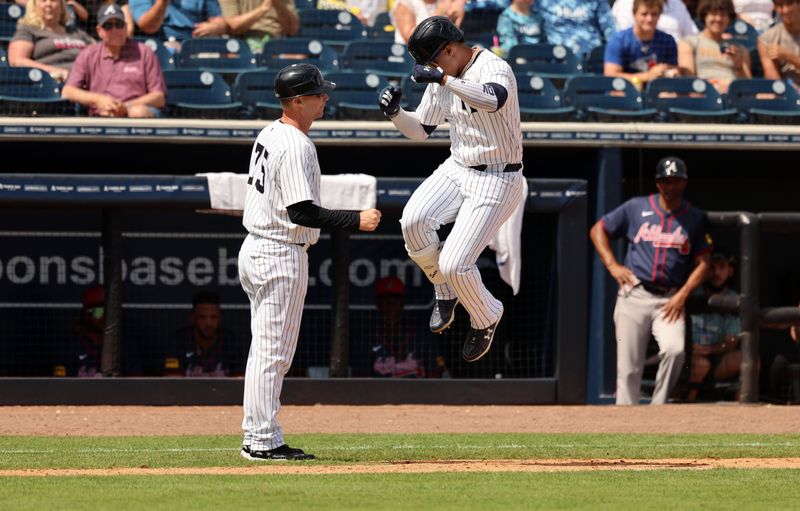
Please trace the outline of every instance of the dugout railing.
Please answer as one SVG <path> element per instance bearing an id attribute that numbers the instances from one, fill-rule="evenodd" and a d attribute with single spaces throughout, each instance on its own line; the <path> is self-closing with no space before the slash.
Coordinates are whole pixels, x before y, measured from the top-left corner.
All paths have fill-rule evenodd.
<path id="1" fill-rule="evenodd" d="M 554 371 L 552 377 L 532 378 L 418 380 L 343 378 L 348 362 L 348 282 L 344 277 L 351 251 L 347 234 L 332 233 L 333 273 L 330 379 L 287 378 L 281 402 L 288 404 L 339 403 L 344 404 L 438 403 L 449 404 L 511 404 L 584 403 L 586 394 L 587 294 L 588 249 L 587 244 L 587 184 L 584 180 L 561 179 L 528 179 L 529 193 L 525 205 L 526 213 L 544 213 L 557 215 L 555 280 L 557 301 L 554 322 Z M 102 235 L 106 319 L 101 366 L 106 379 L 0 377 L 0 404 L 153 404 L 157 405 L 200 404 L 240 404 L 244 381 L 240 378 L 119 378 L 122 297 L 120 209 L 125 208 L 174 208 L 186 210 L 206 210 L 210 208 L 207 178 L 194 176 L 48 175 L 7 174 L 0 176 L 0 204 L 7 211 L 17 208 L 71 208 L 103 210 Z M 378 178 L 377 209 L 399 212 L 413 191 L 421 182 L 422 178 Z"/>

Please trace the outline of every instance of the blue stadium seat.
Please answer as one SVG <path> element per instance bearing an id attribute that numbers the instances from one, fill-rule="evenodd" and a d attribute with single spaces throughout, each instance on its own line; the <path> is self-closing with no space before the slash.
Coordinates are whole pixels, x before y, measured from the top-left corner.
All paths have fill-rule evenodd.
<path id="1" fill-rule="evenodd" d="M 167 88 L 167 115 L 177 117 L 200 118 L 229 118 L 236 117 L 242 105 L 238 102 L 233 101 L 230 89 L 220 74 L 202 70 L 174 70 L 163 72 Z"/>
<path id="2" fill-rule="evenodd" d="M 364 37 L 364 28 L 359 19 L 346 10 L 330 10 L 302 9 L 297 11 L 300 19 L 300 30 L 295 36 L 305 38 L 318 39 L 329 45 L 343 45 L 351 41 Z"/>
<path id="3" fill-rule="evenodd" d="M 413 81 L 410 76 L 406 76 L 401 81 L 401 89 L 403 95 L 401 99 L 401 107 L 409 111 L 413 111 L 417 108 L 428 85 L 427 83 L 418 83 Z"/>
<path id="4" fill-rule="evenodd" d="M 256 70 L 242 73 L 237 76 L 233 86 L 233 99 L 243 105 L 244 118 L 271 119 L 278 119 L 281 115 L 281 106 L 274 93 L 274 81 L 278 71 L 264 71 Z"/>
<path id="5" fill-rule="evenodd" d="M 507 60 L 516 75 L 528 74 L 564 80 L 583 73 L 583 65 L 580 59 L 574 54 L 572 50 L 564 46 L 547 44 L 519 44 L 510 49 Z"/>
<path id="6" fill-rule="evenodd" d="M 697 122 L 701 123 L 716 122 L 733 122 L 737 113 L 736 109 L 727 109 L 722 97 L 710 83 L 700 78 L 686 77 L 682 78 L 660 78 L 648 83 L 645 93 L 646 106 L 657 109 L 659 120 L 670 122 Z"/>
<path id="7" fill-rule="evenodd" d="M 583 65 L 583 72 L 589 74 L 604 75 L 604 59 L 605 45 L 594 48 L 584 56 Z"/>
<path id="8" fill-rule="evenodd" d="M 249 47 L 244 41 L 230 38 L 192 38 L 181 43 L 181 49 L 177 61 L 176 69 L 200 69 L 218 73 L 235 74 L 256 68 L 256 59 Z"/>
<path id="9" fill-rule="evenodd" d="M 57 82 L 47 73 L 37 68 L 19 67 L 0 67 L 0 115 L 13 116 L 35 116 L 74 115 L 76 111 L 69 101 L 61 98 L 61 85 Z"/>
<path id="10" fill-rule="evenodd" d="M 401 78 L 410 74 L 413 70 L 414 62 L 405 45 L 395 43 L 388 40 L 361 40 L 348 43 L 341 57 L 341 69 L 351 71 L 362 71 L 374 73 L 383 76 Z"/>
<path id="11" fill-rule="evenodd" d="M 295 5 L 296 9 L 300 10 L 303 9 L 317 9 L 317 0 L 296 0 Z"/>
<path id="12" fill-rule="evenodd" d="M 750 50 L 751 66 L 751 70 L 752 78 L 763 78 L 764 74 L 763 68 L 760 57 L 757 47 Z"/>
<path id="13" fill-rule="evenodd" d="M 330 99 L 328 103 L 329 118 L 356 120 L 386 120 L 378 105 L 378 98 L 380 91 L 389 84 L 385 78 L 373 73 L 359 72 L 340 72 L 328 74 L 325 78 L 337 84 L 335 89 L 330 94 Z"/>
<path id="14" fill-rule="evenodd" d="M 381 40 L 385 39 L 390 40 L 394 40 L 395 34 L 395 28 L 392 24 L 389 12 L 382 12 L 376 16 L 373 24 L 371 27 L 367 27 L 367 34 L 370 39 L 377 39 Z"/>
<path id="15" fill-rule="evenodd" d="M 759 35 L 757 29 L 745 21 L 740 20 L 736 20 L 729 25 L 725 32 L 732 35 L 732 40 L 750 50 L 757 46 L 758 36 Z"/>
<path id="16" fill-rule="evenodd" d="M 7 53 L 5 49 L 4 48 L 0 48 L 0 67 L 8 67 Z"/>
<path id="17" fill-rule="evenodd" d="M 727 95 L 728 101 L 731 106 L 738 109 L 740 122 L 747 122 L 761 124 L 800 124 L 800 96 L 794 87 L 781 80 L 755 79 L 740 79 L 732 82 L 729 87 Z"/>
<path id="18" fill-rule="evenodd" d="M 20 18 L 24 15 L 25 8 L 12 2 L 7 3 L 0 3 L 0 41 L 9 42 L 16 31 L 17 23 Z"/>
<path id="19" fill-rule="evenodd" d="M 175 60 L 174 53 L 165 46 L 162 41 L 152 38 L 144 38 L 138 39 L 136 39 L 142 42 L 152 50 L 158 58 L 162 71 L 171 70 L 175 69 Z"/>
<path id="20" fill-rule="evenodd" d="M 263 51 L 258 57 L 259 66 L 278 71 L 289 65 L 302 62 L 311 63 L 317 66 L 324 73 L 339 70 L 339 56 L 337 51 L 319 40 L 309 39 L 287 38 L 271 40 L 264 45 Z"/>
<path id="21" fill-rule="evenodd" d="M 571 78 L 567 81 L 564 96 L 565 106 L 571 106 L 575 108 L 579 120 L 597 121 L 601 122 L 612 121 L 620 122 L 645 121 L 652 120 L 656 113 L 655 109 L 644 109 L 644 103 L 641 95 L 631 83 L 620 77 L 593 76 L 579 76 Z"/>
<path id="22" fill-rule="evenodd" d="M 564 106 L 561 93 L 548 78 L 534 75 L 521 75 L 516 77 L 518 86 L 521 121 L 528 122 L 539 122 L 564 121 L 573 119 L 575 115 L 575 108 Z"/>

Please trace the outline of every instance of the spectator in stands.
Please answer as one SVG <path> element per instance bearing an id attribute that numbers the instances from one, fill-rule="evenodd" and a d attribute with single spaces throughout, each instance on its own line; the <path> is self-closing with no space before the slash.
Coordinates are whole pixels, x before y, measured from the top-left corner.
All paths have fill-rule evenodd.
<path id="1" fill-rule="evenodd" d="M 614 33 L 605 48 L 604 67 L 604 75 L 622 77 L 636 84 L 648 82 L 661 77 L 673 77 L 677 75 L 677 46 L 672 36 L 656 28 L 663 4 L 661 0 L 634 0 L 633 5 L 634 27 Z"/>
<path id="2" fill-rule="evenodd" d="M 390 12 L 392 23 L 395 27 L 395 43 L 406 44 L 412 32 L 419 22 L 428 17 L 440 15 L 447 16 L 455 25 L 460 26 L 464 16 L 464 0 L 396 0 L 393 8 Z"/>
<path id="3" fill-rule="evenodd" d="M 774 6 L 772 0 L 733 0 L 734 5 L 739 19 L 748 23 L 754 27 L 760 33 L 768 29 L 774 22 L 773 12 Z"/>
<path id="4" fill-rule="evenodd" d="M 411 323 L 403 318 L 405 295 L 405 286 L 398 277 L 383 277 L 376 282 L 376 297 L 378 313 L 377 323 L 370 335 L 367 358 L 371 365 L 364 376 L 380 377 L 429 378 L 439 378 L 447 375 L 443 356 L 436 353 L 432 343 L 418 338 L 417 331 Z"/>
<path id="5" fill-rule="evenodd" d="M 698 7 L 698 16 L 704 21 L 705 27 L 699 34 L 686 37 L 678 43 L 678 60 L 681 74 L 687 76 L 696 76 L 711 82 L 720 93 L 726 93 L 730 82 L 736 79 L 751 77 L 749 52 L 742 46 L 731 42 L 725 30 L 735 18 L 736 14 L 731 0 L 700 0 Z"/>
<path id="6" fill-rule="evenodd" d="M 531 0 L 512 0 L 511 4 L 499 16 L 496 29 L 498 36 L 501 50 L 505 56 L 511 48 L 519 44 L 536 44 L 546 41 L 542 29 L 543 21 L 538 5 Z"/>
<path id="7" fill-rule="evenodd" d="M 708 384 L 730 380 L 739 375 L 741 363 L 741 352 L 739 348 L 741 328 L 738 316 L 730 313 L 713 313 L 691 314 L 692 350 L 690 368 L 688 401 L 695 401 L 700 390 Z M 720 251 L 712 253 L 709 277 L 705 284 L 694 293 L 703 297 L 703 303 L 712 295 L 734 295 L 738 294 L 728 286 L 734 273 L 734 262 L 732 256 Z"/>
<path id="8" fill-rule="evenodd" d="M 676 43 L 683 38 L 690 35 L 694 35 L 698 33 L 698 29 L 692 18 L 685 4 L 680 0 L 667 0 L 663 2 L 663 10 L 658 20 L 657 29 L 672 36 Z M 616 21 L 617 29 L 622 30 L 632 27 L 634 24 L 634 0 L 616 0 L 613 5 L 612 12 Z"/>
<path id="9" fill-rule="evenodd" d="M 129 0 L 130 9 L 134 19 L 140 30 L 146 34 L 155 36 L 163 40 L 170 40 L 179 43 L 187 39 L 212 36 L 219 36 L 228 33 L 228 27 L 223 17 L 217 0 L 195 0 L 184 2 L 170 2 L 170 0 Z"/>
<path id="10" fill-rule="evenodd" d="M 74 341 L 67 346 L 67 352 L 63 355 L 65 363 L 54 365 L 53 377 L 102 377 L 101 364 L 105 325 L 104 290 L 102 286 L 95 286 L 86 290 L 82 299 L 82 305 L 74 326 Z M 122 375 L 134 376 L 141 375 L 141 370 L 138 358 L 137 344 L 131 342 L 123 342 L 121 348 Z"/>
<path id="11" fill-rule="evenodd" d="M 758 50 L 765 78 L 777 80 L 781 79 L 790 80 L 796 87 L 800 86 L 800 0 L 775 0 L 775 8 L 780 17 L 781 21 L 761 35 L 758 42 Z"/>
<path id="12" fill-rule="evenodd" d="M 70 32 L 66 27 L 67 15 L 65 0 L 28 0 L 25 14 L 18 23 L 16 32 L 8 46 L 8 64 L 15 67 L 33 67 L 49 73 L 55 80 L 62 81 L 66 79 L 70 69 L 80 51 L 94 41 L 87 33 L 78 29 Z"/>
<path id="13" fill-rule="evenodd" d="M 209 377 L 243 376 L 246 353 L 231 331 L 222 328 L 222 315 L 219 296 L 215 292 L 203 291 L 194 294 L 192 311 L 190 315 L 190 325 L 177 331 L 172 345 L 168 347 L 164 362 L 164 376 Z"/>
<path id="14" fill-rule="evenodd" d="M 126 32 L 129 38 L 134 38 L 135 24 L 128 4 L 128 0 L 100 0 L 98 1 L 91 1 L 86 5 L 95 5 L 96 7 L 93 12 L 98 12 L 101 6 L 113 4 L 115 3 L 120 6 L 125 17 L 126 28 Z M 91 26 L 95 26 L 98 22 L 96 16 L 91 19 Z"/>
<path id="15" fill-rule="evenodd" d="M 127 38 L 124 13 L 118 4 L 110 4 L 101 7 L 97 17 L 97 31 L 102 41 L 82 50 L 77 59 L 62 92 L 62 97 L 88 107 L 90 115 L 110 117 L 152 118 L 160 116 L 160 110 L 165 104 L 166 88 L 162 71 L 157 56 L 143 43 Z"/>
<path id="16" fill-rule="evenodd" d="M 267 40 L 295 35 L 299 30 L 300 22 L 294 0 L 221 0 L 220 5 L 223 17 L 231 34 L 236 37 L 243 37 L 254 52 L 260 52 Z"/>
<path id="17" fill-rule="evenodd" d="M 66 21 L 65 25 L 70 32 L 78 28 L 84 28 L 89 17 L 89 10 L 76 0 L 66 0 L 67 21 Z M 27 6 L 28 0 L 14 0 L 16 4 L 24 7 Z"/>
<path id="18" fill-rule="evenodd" d="M 539 0 L 540 11 L 544 20 L 544 29 L 548 43 L 566 46 L 579 55 L 587 54 L 594 48 L 605 44 L 616 31 L 616 25 L 607 0 Z"/>

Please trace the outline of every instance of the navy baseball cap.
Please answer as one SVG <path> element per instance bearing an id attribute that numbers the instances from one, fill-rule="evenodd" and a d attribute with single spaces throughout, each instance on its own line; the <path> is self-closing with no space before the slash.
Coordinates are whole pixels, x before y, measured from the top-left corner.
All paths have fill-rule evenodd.
<path id="1" fill-rule="evenodd" d="M 688 180 L 688 171 L 685 162 L 680 158 L 672 156 L 668 156 L 659 161 L 656 167 L 656 179 L 663 179 L 671 177 L 674 177 Z"/>
<path id="2" fill-rule="evenodd" d="M 125 21 L 125 17 L 119 5 L 114 3 L 110 4 L 104 5 L 98 9 L 97 16 L 97 24 L 102 26 L 105 22 L 111 19 L 117 19 Z"/>

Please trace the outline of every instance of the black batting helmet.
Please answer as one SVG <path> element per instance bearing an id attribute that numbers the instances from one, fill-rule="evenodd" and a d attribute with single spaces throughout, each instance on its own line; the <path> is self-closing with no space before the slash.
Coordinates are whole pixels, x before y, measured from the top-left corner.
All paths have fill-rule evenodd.
<path id="1" fill-rule="evenodd" d="M 324 80 L 320 71 L 315 65 L 304 63 L 298 63 L 283 68 L 276 76 L 274 84 L 275 96 L 279 99 L 288 99 L 296 97 L 303 96 L 327 93 L 334 89 L 336 84 L 332 82 Z"/>
<path id="2" fill-rule="evenodd" d="M 672 156 L 668 156 L 659 161 L 656 167 L 656 179 L 662 179 L 671 177 L 675 177 L 683 179 L 688 179 L 688 173 L 686 164 L 682 159 Z"/>
<path id="3" fill-rule="evenodd" d="M 417 63 L 423 65 L 427 65 L 431 63 L 442 49 L 450 42 L 464 42 L 464 33 L 445 16 L 434 16 L 425 19 L 414 29 L 408 41 L 408 51 Z"/>

